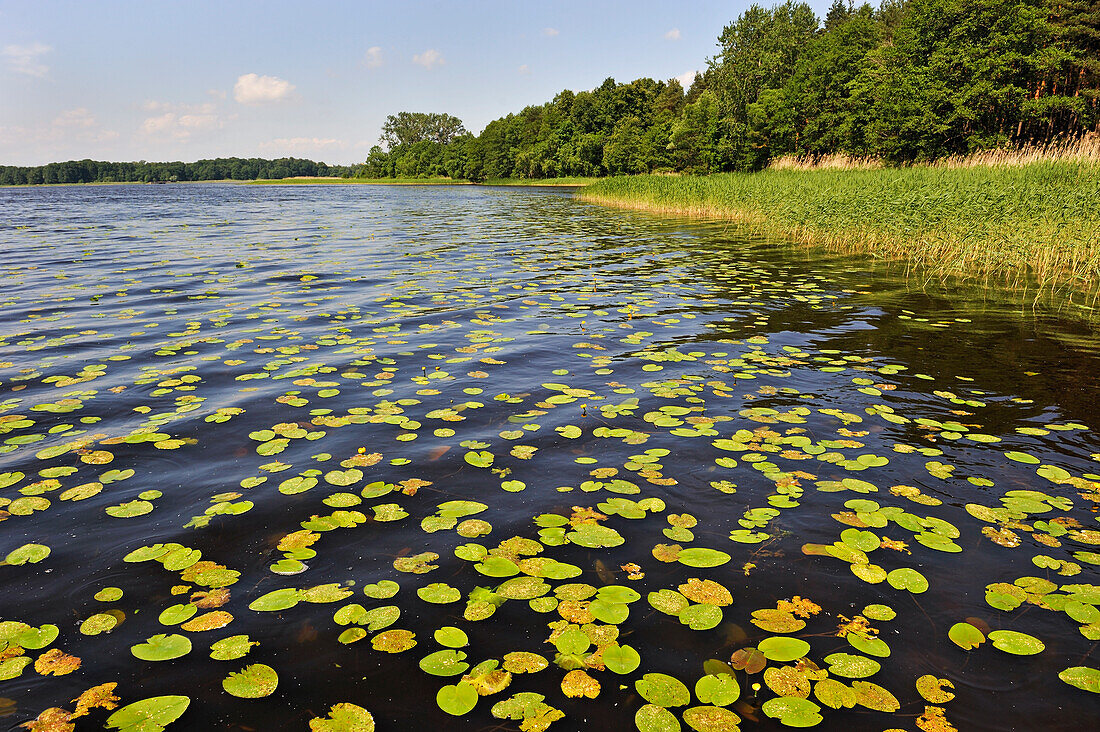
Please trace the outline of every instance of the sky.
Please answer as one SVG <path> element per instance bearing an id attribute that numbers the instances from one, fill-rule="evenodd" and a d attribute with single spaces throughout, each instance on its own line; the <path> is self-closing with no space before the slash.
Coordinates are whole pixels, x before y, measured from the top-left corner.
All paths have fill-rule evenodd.
<path id="1" fill-rule="evenodd" d="M 750 4 L 747 0 L 666 2 L 602 0 L 537 2 L 533 0 L 338 2 L 323 1 L 85 0 L 0 0 L 0 165 L 35 165 L 70 159 L 188 161 L 211 157 L 303 157 L 338 164 L 361 162 L 377 141 L 386 116 L 402 111 L 445 112 L 459 117 L 476 134 L 491 120 L 552 99 L 561 89 L 590 90 L 610 76 L 622 83 L 643 77 L 689 80 L 717 51 L 718 34 Z M 829 1 L 811 0 L 809 4 L 822 16 Z"/>

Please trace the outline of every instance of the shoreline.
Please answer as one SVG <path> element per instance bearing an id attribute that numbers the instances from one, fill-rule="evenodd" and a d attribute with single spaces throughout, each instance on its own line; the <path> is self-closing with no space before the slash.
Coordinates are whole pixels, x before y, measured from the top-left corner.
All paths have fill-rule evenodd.
<path id="1" fill-rule="evenodd" d="M 579 201 L 652 213 L 723 220 L 750 228 L 762 235 L 835 251 L 915 264 L 940 277 L 960 277 L 1047 297 L 1085 311 L 1087 319 L 1100 319 L 1100 164 L 1046 162 L 1017 167 L 995 166 L 956 168 L 889 168 L 858 170 L 767 170 L 757 173 L 730 173 L 696 177 L 638 176 L 604 179 L 574 194 Z"/>

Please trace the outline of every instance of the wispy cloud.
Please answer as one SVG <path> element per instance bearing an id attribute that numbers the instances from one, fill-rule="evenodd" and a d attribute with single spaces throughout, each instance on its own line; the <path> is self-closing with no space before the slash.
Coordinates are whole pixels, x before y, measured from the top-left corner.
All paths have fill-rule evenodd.
<path id="1" fill-rule="evenodd" d="M 696 70 L 689 70 L 675 77 L 681 84 L 686 91 L 691 86 L 697 73 L 700 73 Z"/>
<path id="2" fill-rule="evenodd" d="M 48 66 L 41 62 L 41 58 L 53 49 L 49 46 L 38 42 L 27 45 L 5 45 L 0 53 L 4 59 L 8 68 L 18 73 L 39 78 L 46 76 L 49 70 Z"/>
<path id="3" fill-rule="evenodd" d="M 88 108 L 80 107 L 63 111 L 47 124 L 42 124 L 29 128 L 18 126 L 0 128 L 0 146 L 20 147 L 25 148 L 29 145 L 44 146 L 47 154 L 54 155 L 68 154 L 74 149 L 74 143 L 79 143 L 82 149 L 87 144 L 107 143 L 118 138 L 119 134 L 115 131 L 102 128 Z"/>
<path id="4" fill-rule="evenodd" d="M 283 100 L 290 96 L 295 87 L 287 81 L 273 76 L 261 76 L 254 73 L 250 73 L 239 76 L 233 90 L 236 101 L 243 104 L 253 104 Z"/>
<path id="5" fill-rule="evenodd" d="M 81 107 L 64 111 L 53 120 L 52 124 L 59 127 L 78 128 L 87 128 L 94 127 L 96 123 L 95 117 L 85 107 Z"/>
<path id="6" fill-rule="evenodd" d="M 383 49 L 378 46 L 374 46 L 367 49 L 363 62 L 367 69 L 372 69 L 377 68 L 382 66 L 384 62 Z"/>
<path id="7" fill-rule="evenodd" d="M 258 144 L 261 149 L 291 152 L 313 151 L 339 149 L 346 147 L 344 141 L 331 138 L 305 137 L 294 137 L 292 138 L 278 138 Z"/>
<path id="8" fill-rule="evenodd" d="M 445 64 L 445 60 L 442 54 L 437 49 L 428 49 L 421 53 L 413 56 L 413 62 L 428 69 Z"/>
<path id="9" fill-rule="evenodd" d="M 681 31 L 677 28 L 672 28 L 664 34 L 664 38 L 672 41 L 676 41 L 681 39 Z"/>
<path id="10" fill-rule="evenodd" d="M 556 29 L 551 27 L 547 27 L 542 30 L 543 35 L 549 37 L 554 37 L 559 35 L 559 31 Z"/>
<path id="11" fill-rule="evenodd" d="M 144 111 L 158 113 L 148 117 L 142 122 L 140 129 L 143 134 L 156 137 L 169 137 L 184 142 L 197 132 L 221 128 L 224 124 L 214 103 L 206 103 L 193 105 L 154 101 L 148 101 L 143 104 Z"/>

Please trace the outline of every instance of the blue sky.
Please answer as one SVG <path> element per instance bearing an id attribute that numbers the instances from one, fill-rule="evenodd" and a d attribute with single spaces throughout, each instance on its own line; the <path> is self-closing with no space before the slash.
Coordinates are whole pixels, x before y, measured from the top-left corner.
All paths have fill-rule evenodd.
<path id="1" fill-rule="evenodd" d="M 492 119 L 551 99 L 560 89 L 591 89 L 610 76 L 621 82 L 643 77 L 666 79 L 704 68 L 722 29 L 750 4 L 746 1 L 632 2 L 547 2 L 490 0 L 465 2 L 265 2 L 0 0 L 0 164 L 26 165 L 86 157 L 113 160 L 189 160 L 217 156 L 304 157 L 336 163 L 360 162 L 377 139 L 386 116 L 403 110 L 447 112 L 459 116 L 474 133 Z M 828 0 L 813 0 L 810 5 L 822 15 Z"/>

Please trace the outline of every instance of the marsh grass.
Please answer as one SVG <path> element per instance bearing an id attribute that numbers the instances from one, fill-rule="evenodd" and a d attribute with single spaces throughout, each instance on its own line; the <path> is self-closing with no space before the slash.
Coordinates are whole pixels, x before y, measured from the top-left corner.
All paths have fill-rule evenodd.
<path id="1" fill-rule="evenodd" d="M 248 184 L 271 185 L 330 185 L 353 184 L 382 185 L 470 185 L 469 181 L 444 177 L 428 178 L 351 178 L 329 177 L 296 177 L 280 179 L 260 179 L 244 182 Z"/>
<path id="2" fill-rule="evenodd" d="M 608 178 L 583 189 L 577 196 L 590 202 L 659 212 L 726 219 L 749 227 L 765 236 L 824 246 L 834 250 L 910 262 L 923 268 L 923 275 L 948 275 L 999 283 L 1041 297 L 1043 292 L 1084 308 L 1096 309 L 1100 295 L 1100 159 L 1076 151 L 1060 158 L 1046 157 L 1029 163 L 1025 153 L 997 158 L 997 164 L 958 164 L 903 168 L 784 168 L 697 177 L 640 176 Z"/>
<path id="3" fill-rule="evenodd" d="M 558 178 L 532 179 L 520 178 L 488 179 L 481 184 L 485 185 L 512 186 L 546 186 L 577 187 L 590 185 L 601 179 L 593 177 L 562 177 Z"/>

